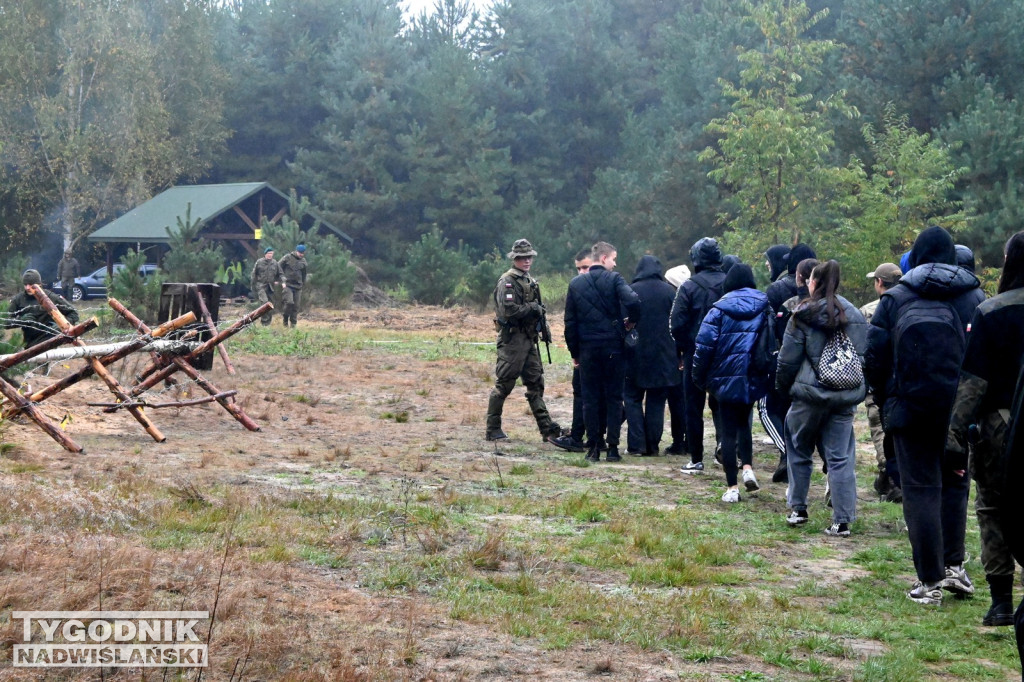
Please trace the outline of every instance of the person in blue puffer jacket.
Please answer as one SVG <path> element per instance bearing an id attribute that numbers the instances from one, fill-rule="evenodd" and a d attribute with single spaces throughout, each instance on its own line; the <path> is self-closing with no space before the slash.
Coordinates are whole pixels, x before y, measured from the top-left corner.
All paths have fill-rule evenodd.
<path id="1" fill-rule="evenodd" d="M 753 272 L 749 265 L 737 264 L 728 273 L 723 285 L 724 294 L 713 306 L 704 319 L 698 332 L 693 362 L 693 379 L 698 386 L 712 394 L 719 401 L 723 462 L 728 488 L 721 500 L 727 502 L 738 502 L 737 455 L 742 463 L 742 476 L 747 492 L 754 492 L 760 489 L 752 468 L 752 443 L 751 424 L 752 406 L 769 390 L 771 361 L 770 353 L 765 351 L 766 344 L 758 341 L 763 331 L 770 335 L 771 346 L 775 346 L 772 326 L 773 312 L 765 294 L 757 290 Z"/>

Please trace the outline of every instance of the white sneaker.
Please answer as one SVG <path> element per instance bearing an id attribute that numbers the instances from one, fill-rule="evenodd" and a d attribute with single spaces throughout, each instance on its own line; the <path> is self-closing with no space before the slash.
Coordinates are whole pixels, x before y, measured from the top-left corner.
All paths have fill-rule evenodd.
<path id="1" fill-rule="evenodd" d="M 731 503 L 735 503 L 739 501 L 740 497 L 738 489 L 730 488 L 725 492 L 721 498 L 723 502 Z"/>
<path id="2" fill-rule="evenodd" d="M 975 588 L 972 583 L 961 563 L 959 566 L 947 566 L 945 569 L 945 579 L 942 584 L 942 587 L 958 596 L 966 597 L 974 594 Z"/>
<path id="3" fill-rule="evenodd" d="M 758 491 L 760 487 L 752 469 L 744 469 L 742 475 L 742 480 L 748 492 L 754 492 Z"/>

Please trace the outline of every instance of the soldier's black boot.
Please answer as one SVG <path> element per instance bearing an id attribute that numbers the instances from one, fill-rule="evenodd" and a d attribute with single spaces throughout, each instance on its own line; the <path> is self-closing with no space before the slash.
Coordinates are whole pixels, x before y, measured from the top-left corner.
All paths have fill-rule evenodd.
<path id="1" fill-rule="evenodd" d="M 1013 575 L 986 575 L 986 580 L 989 584 L 992 601 L 991 607 L 983 619 L 983 626 L 1009 626 L 1014 624 L 1014 612 L 1012 595 Z"/>
<path id="2" fill-rule="evenodd" d="M 620 462 L 622 459 L 618 451 L 617 445 L 611 445 L 608 449 L 606 457 L 606 462 Z"/>
<path id="3" fill-rule="evenodd" d="M 598 462 L 600 458 L 600 449 L 595 445 L 591 445 L 585 457 L 586 460 L 590 462 Z"/>
<path id="4" fill-rule="evenodd" d="M 507 439 L 507 435 L 502 430 L 501 426 L 503 406 L 505 398 L 497 393 L 492 392 L 489 398 L 486 422 L 486 433 L 485 438 L 490 441 Z"/>

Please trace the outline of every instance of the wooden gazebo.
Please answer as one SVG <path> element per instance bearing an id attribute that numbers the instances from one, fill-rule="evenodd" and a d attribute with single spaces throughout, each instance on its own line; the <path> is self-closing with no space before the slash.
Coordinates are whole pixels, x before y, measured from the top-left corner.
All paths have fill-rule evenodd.
<path id="1" fill-rule="evenodd" d="M 238 245 L 254 259 L 260 256 L 258 245 L 263 218 L 275 224 L 288 212 L 289 200 L 287 196 L 266 182 L 255 183 L 242 183 L 176 186 L 165 191 L 133 209 L 89 235 L 87 241 L 106 244 L 108 267 L 112 267 L 113 259 L 112 245 L 119 243 L 146 244 L 168 244 L 170 240 L 166 228 L 175 226 L 179 218 L 184 221 L 188 214 L 193 222 L 199 221 L 201 225 L 199 237 Z M 320 229 L 332 232 L 340 239 L 351 245 L 352 238 L 334 226 L 320 219 Z M 301 221 L 301 228 L 308 231 L 319 217 L 306 214 Z"/>

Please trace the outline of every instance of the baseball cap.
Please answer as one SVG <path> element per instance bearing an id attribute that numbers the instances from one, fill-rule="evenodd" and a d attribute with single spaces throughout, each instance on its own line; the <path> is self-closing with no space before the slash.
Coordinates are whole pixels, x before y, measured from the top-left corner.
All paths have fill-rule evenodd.
<path id="1" fill-rule="evenodd" d="M 899 281 L 903 273 L 899 266 L 893 263 L 881 263 L 874 271 L 867 274 L 867 278 L 878 278 L 888 283 L 894 283 Z"/>

